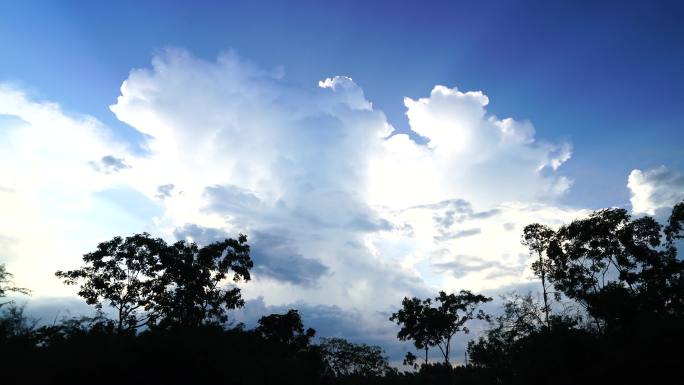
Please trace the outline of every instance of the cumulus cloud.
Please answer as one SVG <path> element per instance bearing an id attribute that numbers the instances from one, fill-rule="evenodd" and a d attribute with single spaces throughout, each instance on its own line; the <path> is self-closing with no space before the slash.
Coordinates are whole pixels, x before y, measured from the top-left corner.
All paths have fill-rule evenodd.
<path id="1" fill-rule="evenodd" d="M 533 275 L 529 268 L 531 260 L 527 250 L 521 243 L 521 233 L 512 229 L 522 229 L 525 225 L 536 222 L 555 227 L 587 215 L 589 211 L 544 204 L 533 204 L 517 202 L 503 202 L 486 211 L 475 211 L 469 202 L 462 200 L 452 200 L 435 204 L 414 206 L 406 209 L 385 212 L 395 226 L 393 230 L 374 235 L 369 241 L 373 248 L 384 254 L 388 258 L 393 259 L 407 271 L 413 271 L 431 286 L 454 291 L 464 288 L 475 290 L 494 289 L 532 280 Z"/>
<path id="2" fill-rule="evenodd" d="M 261 301 L 264 310 L 295 304 L 322 319 L 353 317 L 348 314 L 372 314 L 364 322 L 377 328 L 364 333 L 389 338 L 387 314 L 407 295 L 429 296 L 437 290 L 488 290 L 531 280 L 527 257 L 516 230 L 533 221 L 557 225 L 585 212 L 557 206 L 557 198 L 568 191 L 572 181 L 561 174 L 561 165 L 571 157 L 570 143 L 539 140 L 530 122 L 492 116 L 487 112 L 488 98 L 483 92 L 436 86 L 426 98 L 404 100 L 411 131 L 426 140 L 415 142 L 409 134 L 395 132 L 381 111 L 376 110 L 353 79 L 338 75 L 307 86 L 288 83 L 279 71 L 267 71 L 229 52 L 212 61 L 200 59 L 183 50 L 167 50 L 155 56 L 150 67 L 131 71 L 112 110 L 118 119 L 143 133 L 144 155 L 131 153 L 129 144 L 115 139 L 109 129 L 90 117 L 68 116 L 54 104 L 34 101 L 15 89 L 0 87 L 0 113 L 17 119 L 0 121 L 0 174 L 3 185 L 0 208 L 24 219 L 18 224 L 0 221 L 0 234 L 18 241 L 1 245 L 13 255 L 25 255 L 12 268 L 35 278 L 30 266 L 45 266 L 41 279 L 48 281 L 54 270 L 79 265 L 81 255 L 111 236 L 146 230 L 169 240 L 190 239 L 202 244 L 245 232 L 253 248 L 254 281 L 241 285 L 246 298 Z M 51 263 L 37 262 L 50 253 Z"/>
<path id="3" fill-rule="evenodd" d="M 680 201 L 684 200 L 684 174 L 676 170 L 671 170 L 664 166 L 661 166 L 656 168 L 644 171 L 636 169 L 629 174 L 627 186 L 632 194 L 630 199 L 633 211 L 637 213 L 645 213 L 653 215 L 660 209 L 665 209 L 670 208 Z"/>
<path id="4" fill-rule="evenodd" d="M 381 111 L 376 111 L 351 78 L 338 76 L 319 81 L 318 88 L 296 86 L 285 82 L 279 74 L 264 70 L 230 52 L 213 61 L 201 60 L 182 50 L 168 50 L 154 57 L 151 68 L 133 70 L 121 86 L 121 95 L 111 109 L 119 119 L 145 134 L 143 145 L 149 152 L 144 156 L 134 155 L 107 135 L 108 130 L 92 118 L 73 119 L 65 116 L 56 105 L 49 105 L 56 119 L 68 121 L 87 134 L 80 140 L 90 151 L 68 165 L 57 164 L 52 167 L 67 170 L 83 193 L 106 198 L 120 205 L 122 195 L 131 196 L 132 190 L 162 205 L 161 215 L 149 217 L 149 225 L 166 237 L 187 236 L 186 223 L 227 234 L 246 233 L 263 246 L 255 249 L 255 258 L 265 261 L 255 269 L 255 276 L 273 281 L 252 292 L 274 301 L 290 301 L 305 297 L 318 301 L 358 302 L 358 306 L 369 306 L 369 293 L 381 304 L 394 303 L 399 295 L 424 290 L 428 281 L 423 273 L 387 257 L 398 252 L 377 246 L 386 238 L 397 236 L 407 239 L 429 231 L 435 248 L 441 248 L 441 257 L 448 254 L 446 245 L 466 240 L 481 241 L 487 230 L 480 224 L 502 215 L 500 202 L 550 202 L 568 188 L 568 180 L 555 172 L 570 156 L 570 144 L 539 141 L 530 122 L 496 118 L 487 113 L 488 98 L 481 92 L 465 92 L 437 85 L 427 98 L 405 100 L 410 127 L 417 134 L 426 138 L 426 145 L 414 141 L 406 134 L 394 133 Z M 434 220 L 415 223 L 405 217 L 427 211 Z M 333 292 L 315 296 L 307 287 L 326 285 Z M 418 251 L 399 247 L 402 261 L 413 257 Z M 139 197 L 135 206 L 156 206 Z M 273 289 L 281 285 L 303 286 L 282 291 Z M 69 143 L 63 143 L 59 150 L 71 152 Z M 99 179 L 83 175 L 99 171 Z M 486 258 L 504 258 L 499 253 Z M 22 95 L 23 104 L 33 105 Z M 37 114 L 24 113 L 28 120 Z"/>
<path id="5" fill-rule="evenodd" d="M 378 154 L 371 165 L 374 177 L 371 181 L 369 200 L 376 204 L 397 208 L 457 198 L 464 199 L 478 206 L 485 207 L 504 201 L 538 201 L 551 202 L 568 190 L 571 180 L 554 172 L 571 156 L 571 145 L 563 142 L 556 144 L 535 139 L 535 129 L 530 122 L 515 120 L 511 118 L 499 119 L 487 113 L 486 109 L 489 99 L 481 92 L 462 92 L 455 88 L 435 86 L 429 97 L 416 100 L 408 98 L 404 100 L 411 129 L 417 134 L 427 139 L 427 145 L 418 144 L 404 134 L 394 135 L 383 142 L 384 151 Z"/>

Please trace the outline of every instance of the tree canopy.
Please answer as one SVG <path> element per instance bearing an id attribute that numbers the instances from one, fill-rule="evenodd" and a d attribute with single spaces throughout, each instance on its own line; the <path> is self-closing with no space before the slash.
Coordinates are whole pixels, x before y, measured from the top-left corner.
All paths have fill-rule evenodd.
<path id="1" fill-rule="evenodd" d="M 298 311 L 294 309 L 290 309 L 286 314 L 273 314 L 262 317 L 258 320 L 258 325 L 255 331 L 262 335 L 267 340 L 290 347 L 295 350 L 304 349 L 309 345 L 310 339 L 314 337 L 316 332 L 311 328 L 305 329 Z"/>
<path id="2" fill-rule="evenodd" d="M 334 376 L 339 377 L 379 377 L 394 372 L 393 368 L 389 365 L 387 357 L 385 357 L 383 349 L 378 346 L 372 346 L 365 344 L 354 344 L 342 338 L 322 338 L 320 346 L 323 358 Z"/>
<path id="3" fill-rule="evenodd" d="M 83 255 L 84 266 L 75 270 L 55 272 L 68 285 L 80 284 L 79 294 L 89 304 L 101 309 L 104 303 L 117 311 L 117 330 L 121 332 L 134 330 L 143 326 L 176 327 L 196 326 L 205 322 L 226 322 L 226 310 L 241 306 L 243 302 L 240 295 L 240 289 L 226 284 L 227 279 L 236 282 L 250 279 L 249 270 L 252 266 L 246 236 L 240 235 L 237 240 L 229 239 L 200 247 L 194 243 L 180 241 L 170 246 L 161 238 L 152 238 L 147 232 L 124 238 L 118 237 L 99 244 L 96 251 Z"/>
<path id="4" fill-rule="evenodd" d="M 30 290 L 23 288 L 15 286 L 13 280 L 13 275 L 7 271 L 4 264 L 0 264 L 0 299 L 5 298 L 9 292 L 19 293 L 24 294 L 30 294 Z M 0 307 L 7 304 L 11 303 L 11 300 L 6 302 L 0 302 Z"/>
<path id="5" fill-rule="evenodd" d="M 433 299 L 404 298 L 402 302 L 402 309 L 391 315 L 390 319 L 402 327 L 396 336 L 401 340 L 413 340 L 416 347 L 420 349 L 425 349 L 429 346 L 437 346 L 442 354 L 448 366 L 452 339 L 457 332 L 469 333 L 466 323 L 474 319 L 488 320 L 489 316 L 482 311 L 478 306 L 492 299 L 463 289 L 457 294 L 450 294 L 440 291 L 438 296 Z M 426 351 L 426 363 L 427 361 L 427 349 Z"/>

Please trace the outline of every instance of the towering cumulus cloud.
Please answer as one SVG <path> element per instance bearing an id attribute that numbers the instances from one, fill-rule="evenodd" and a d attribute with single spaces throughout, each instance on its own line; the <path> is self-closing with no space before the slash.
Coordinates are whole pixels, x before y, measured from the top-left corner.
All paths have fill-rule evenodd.
<path id="1" fill-rule="evenodd" d="M 165 211 L 158 224 L 168 232 L 188 224 L 229 232 L 243 231 L 261 235 L 263 250 L 257 250 L 257 256 L 289 255 L 292 268 L 275 273 L 264 265 L 261 278 L 278 278 L 274 284 L 326 280 L 326 287 L 338 287 L 340 297 L 326 293 L 328 300 L 358 298 L 367 303 L 367 293 L 397 292 L 393 286 L 374 287 L 378 280 L 358 274 L 356 282 L 344 274 L 345 270 L 358 271 L 357 264 L 368 265 L 363 271 L 373 272 L 385 264 L 384 253 L 369 246 L 374 238 L 401 231 L 396 224 L 398 210 L 421 211 L 418 207 L 458 198 L 485 210 L 504 202 L 552 202 L 569 187 L 569 180 L 554 173 L 570 156 L 570 145 L 536 141 L 531 123 L 497 118 L 486 114 L 487 97 L 481 92 L 464 92 L 437 85 L 428 98 L 404 101 L 413 135 L 426 138 L 427 144 L 419 144 L 407 134 L 395 134 L 382 113 L 374 109 L 359 87 L 348 77 L 335 77 L 319 81 L 318 88 L 296 87 L 232 54 L 221 55 L 215 63 L 197 59 L 185 51 L 171 50 L 155 58 L 151 69 L 134 70 L 122 86 L 119 100 L 111 108 L 118 118 L 151 137 L 146 143 L 150 156 L 132 161 L 129 173 L 133 184 L 150 197 L 159 197 L 160 186 L 175 186 L 164 194 Z M 437 244 L 482 234 L 477 229 L 464 229 L 456 236 L 434 237 Z M 418 273 L 398 270 L 397 282 L 422 282 Z M 287 240 L 286 253 L 281 242 L 273 239 Z"/>
<path id="2" fill-rule="evenodd" d="M 559 208 L 556 199 L 568 190 L 571 181 L 559 174 L 559 167 L 570 158 L 571 145 L 537 140 L 532 123 L 488 115 L 486 95 L 437 85 L 426 98 L 404 100 L 411 132 L 397 133 L 351 78 L 337 76 L 304 86 L 289 84 L 278 71 L 266 71 L 228 52 L 214 61 L 201 60 L 182 50 L 168 50 L 155 57 L 150 68 L 132 70 L 111 110 L 117 118 L 146 135 L 140 144 L 114 138 L 106 127 L 89 117 L 68 117 L 53 104 L 36 103 L 10 88 L 0 88 L 0 113 L 13 118 L 0 120 L 3 204 L 9 206 L 30 225 L 15 227 L 3 216 L 0 250 L 16 256 L 13 267 L 27 267 L 44 257 L 46 250 L 28 250 L 32 224 L 62 223 L 39 232 L 56 242 L 50 260 L 45 262 L 44 287 L 36 287 L 37 294 L 53 291 L 47 272 L 79 264 L 80 255 L 111 236 L 146 230 L 171 240 L 179 238 L 205 243 L 241 232 L 249 235 L 255 263 L 254 280 L 243 287 L 247 298 L 263 307 L 297 304 L 333 312 L 358 311 L 373 337 L 392 339 L 393 330 L 384 313 L 396 307 L 404 295 L 426 295 L 438 289 L 493 289 L 530 280 L 526 252 L 519 243 L 521 227 L 532 221 L 556 224 L 582 214 L 579 210 Z M 136 145 L 146 149 L 142 155 L 128 150 Z"/>

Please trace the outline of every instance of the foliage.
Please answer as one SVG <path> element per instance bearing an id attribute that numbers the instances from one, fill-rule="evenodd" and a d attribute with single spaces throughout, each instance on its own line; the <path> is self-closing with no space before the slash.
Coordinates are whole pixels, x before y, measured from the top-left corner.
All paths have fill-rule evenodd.
<path id="1" fill-rule="evenodd" d="M 683 202 L 675 206 L 665 231 L 653 218 L 647 216 L 634 219 L 623 209 L 606 209 L 597 211 L 585 219 L 577 220 L 562 227 L 550 237 L 547 255 L 551 262 L 550 279 L 557 290 L 582 304 L 594 319 L 597 329 L 601 330 L 605 327 L 617 327 L 644 317 L 684 316 L 684 262 L 677 258 L 677 251 L 673 241 L 680 235 L 681 229 L 677 227 L 679 221 L 677 217 L 684 206 Z M 663 245 L 662 238 L 667 238 L 667 242 Z"/>
<path id="2" fill-rule="evenodd" d="M 199 248 L 195 243 L 179 242 L 169 246 L 164 240 L 143 233 L 124 238 L 118 237 L 99 244 L 96 251 L 83 256 L 85 267 L 69 271 L 58 271 L 55 275 L 71 286 L 81 282 L 78 294 L 90 304 L 101 310 L 104 303 L 117 311 L 116 330 L 120 333 L 137 329 L 144 326 L 173 327 L 188 327 L 197 326 L 205 322 L 226 322 L 226 310 L 242 306 L 239 287 L 224 288 L 224 281 L 229 277 L 235 282 L 250 279 L 249 270 L 252 266 L 246 236 L 242 235 L 237 240 L 229 239 Z"/>
<path id="3" fill-rule="evenodd" d="M 538 260 L 532 263 L 532 271 L 541 279 L 544 305 L 543 309 L 546 326 L 550 326 L 549 320 L 550 306 L 548 298 L 549 293 L 547 287 L 546 276 L 552 268 L 551 261 L 547 258 L 543 258 L 548 248 L 554 233 L 552 229 L 547 226 L 539 224 L 529 224 L 523 230 L 523 234 L 521 242 L 523 245 L 527 246 L 531 254 L 537 254 Z"/>
<path id="4" fill-rule="evenodd" d="M 438 296 L 433 299 L 421 300 L 417 298 L 405 298 L 402 302 L 403 307 L 397 312 L 392 314 L 390 319 L 402 327 L 396 336 L 401 340 L 413 340 L 416 347 L 424 349 L 428 346 L 437 346 L 442 354 L 448 366 L 452 338 L 458 332 L 468 333 L 467 322 L 475 319 L 488 320 L 489 316 L 482 311 L 477 309 L 479 305 L 491 301 L 490 298 L 462 289 L 459 294 L 450 294 L 440 291 Z"/>
<path id="5" fill-rule="evenodd" d="M 135 329 L 153 322 L 156 315 L 152 310 L 155 296 L 158 291 L 158 279 L 162 269 L 160 263 L 161 255 L 165 253 L 167 248 L 166 244 L 162 239 L 150 237 L 146 232 L 125 238 L 116 236 L 110 241 L 99 243 L 96 251 L 83 255 L 85 266 L 79 269 L 67 271 L 57 271 L 56 276 L 60 278 L 68 285 L 74 285 L 82 281 L 78 294 L 85 299 L 87 303 L 101 309 L 104 303 L 117 311 L 117 330 L 121 332 Z"/>
<path id="6" fill-rule="evenodd" d="M 231 239 L 213 243 L 200 248 L 194 243 L 180 241 L 167 248 L 167 252 L 161 255 L 160 263 L 163 273 L 160 278 L 163 290 L 156 291 L 152 307 L 159 315 L 161 326 L 195 327 L 207 322 L 225 323 L 227 319 L 226 310 L 244 306 L 239 287 L 224 286 L 224 281 L 228 279 L 234 283 L 251 280 L 249 270 L 253 265 L 249 255 L 250 250 L 246 236 L 241 234 L 237 240 Z"/>
<path id="7" fill-rule="evenodd" d="M 515 295 L 504 302 L 504 312 L 484 335 L 468 344 L 472 363 L 490 376 L 491 383 L 512 384 L 643 383 L 661 383 L 678 370 L 679 363 L 676 352 L 684 341 L 684 313 L 682 307 L 684 268 L 682 261 L 677 257 L 676 240 L 681 238 L 684 206 L 683 202 L 675 206 L 665 228 L 648 216 L 633 218 L 623 209 L 598 210 L 587 218 L 575 221 L 552 232 L 546 232 L 542 250 L 546 251 L 548 277 L 556 289 L 586 309 L 586 314 L 593 318 L 593 327 L 583 323 L 582 316 L 565 313 L 551 314 L 548 329 L 540 317 L 546 307 L 536 303 L 531 296 L 522 297 Z"/>
<path id="8" fill-rule="evenodd" d="M 402 301 L 402 308 L 391 315 L 390 320 L 397 323 L 401 328 L 396 336 L 401 341 L 412 340 L 416 349 L 421 349 L 425 351 L 425 364 L 428 363 L 428 348 L 433 345 L 431 339 L 431 332 L 427 318 L 431 303 L 431 299 L 421 300 L 415 297 L 411 298 L 405 297 Z M 411 361 L 415 362 L 415 358 Z"/>
<path id="9" fill-rule="evenodd" d="M 378 346 L 370 346 L 366 344 L 355 344 L 341 338 L 322 338 L 320 347 L 323 358 L 327 366 L 334 376 L 339 377 L 378 377 L 387 375 L 395 371 L 389 364 L 387 359 L 384 355 L 383 349 Z"/>
<path id="10" fill-rule="evenodd" d="M 4 264 L 0 264 L 0 298 L 6 297 L 8 292 L 12 292 L 24 294 L 28 295 L 31 292 L 28 289 L 14 286 L 13 279 L 13 274 L 7 271 Z M 9 301 L 5 302 L 0 302 L 0 308 L 4 305 L 11 304 L 13 301 Z"/>
<path id="11" fill-rule="evenodd" d="M 417 371 L 400 372 L 391 367 L 381 348 L 334 338 L 323 338 L 318 346 L 311 343 L 316 331 L 305 328 L 297 309 L 262 317 L 254 330 L 225 327 L 225 310 L 242 304 L 239 289 L 224 283 L 248 280 L 251 262 L 245 236 L 201 247 L 183 241 L 170 246 L 145 234 L 111 240 L 84 257 L 84 268 L 57 274 L 69 284 L 81 283 L 80 294 L 99 309 L 94 317 L 71 318 L 40 327 L 24 315 L 23 308 L 12 305 L 0 309 L 0 359 L 5 383 L 59 383 L 148 384 L 225 383 L 243 385 L 270 384 L 328 384 L 335 385 L 518 384 L 667 383 L 681 368 L 681 347 L 684 343 L 684 266 L 677 254 L 677 244 L 684 236 L 684 202 L 676 205 L 664 227 L 648 216 L 633 218 L 623 209 L 601 210 L 554 230 L 540 225 L 526 226 L 522 241 L 538 258 L 532 266 L 535 273 L 585 312 L 572 314 L 573 306 L 562 308 L 528 295 L 512 293 L 503 299 L 502 314 L 492 319 L 477 307 L 492 299 L 466 291 L 424 299 L 404 297 L 401 308 L 389 318 L 400 326 L 397 338 L 410 341 L 421 351 L 437 346 L 445 357 L 442 363 L 423 363 Z M 453 366 L 449 360 L 451 338 L 458 332 L 468 333 L 468 322 L 475 319 L 490 321 L 490 328 L 468 345 L 470 365 Z M 0 275 L 3 293 L 17 291 L 3 265 Z M 111 320 L 100 310 L 104 303 L 120 311 L 117 319 Z M 417 368 L 415 354 L 408 352 L 403 363 Z M 138 328 L 147 321 L 148 328 Z"/>
<path id="12" fill-rule="evenodd" d="M 310 339 L 315 336 L 315 330 L 311 328 L 305 330 L 300 316 L 297 310 L 291 309 L 285 314 L 273 314 L 262 317 L 258 320 L 258 326 L 255 331 L 268 341 L 287 346 L 295 350 L 299 350 L 306 349 L 309 345 Z"/>
<path id="13" fill-rule="evenodd" d="M 11 303 L 7 308 L 2 309 L 0 313 L 0 345 L 3 345 L 13 340 L 30 340 L 35 329 L 36 322 L 24 316 L 24 307 L 17 306 Z"/>

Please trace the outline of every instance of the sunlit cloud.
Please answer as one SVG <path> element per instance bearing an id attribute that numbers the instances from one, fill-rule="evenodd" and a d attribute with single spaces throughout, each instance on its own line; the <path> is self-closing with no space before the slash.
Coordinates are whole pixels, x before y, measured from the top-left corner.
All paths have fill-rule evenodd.
<path id="1" fill-rule="evenodd" d="M 561 205 L 560 198 L 570 192 L 572 180 L 563 174 L 563 164 L 571 159 L 571 143 L 542 139 L 531 122 L 493 116 L 487 111 L 488 97 L 482 92 L 435 86 L 427 97 L 403 100 L 411 133 L 397 132 L 350 77 L 332 77 L 307 85 L 290 84 L 280 71 L 266 71 L 230 52 L 212 61 L 200 59 L 183 50 L 167 50 L 154 57 L 151 67 L 131 71 L 112 110 L 116 117 L 144 135 L 141 143 L 126 143 L 112 134 L 112 130 L 92 117 L 67 114 L 55 103 L 34 100 L 16 88 L 0 85 L 0 132 L 0 251 L 21 285 L 31 287 L 37 297 L 75 294 L 52 277 L 55 270 L 79 266 L 81 255 L 112 236 L 147 231 L 170 240 L 183 239 L 204 243 L 240 233 L 248 234 L 254 257 L 253 281 L 242 285 L 245 297 L 257 308 L 272 309 L 295 304 L 317 314 L 362 314 L 364 326 L 390 336 L 387 314 L 406 295 L 430 295 L 436 290 L 496 290 L 533 281 L 528 253 L 520 243 L 521 228 L 534 221 L 555 227 L 588 214 L 585 209 Z M 636 170 L 628 177 L 634 211 L 651 212 L 660 208 L 654 202 L 674 202 L 682 191 L 681 174 L 663 168 L 644 172 Z M 129 149 L 142 146 L 143 154 Z"/>

